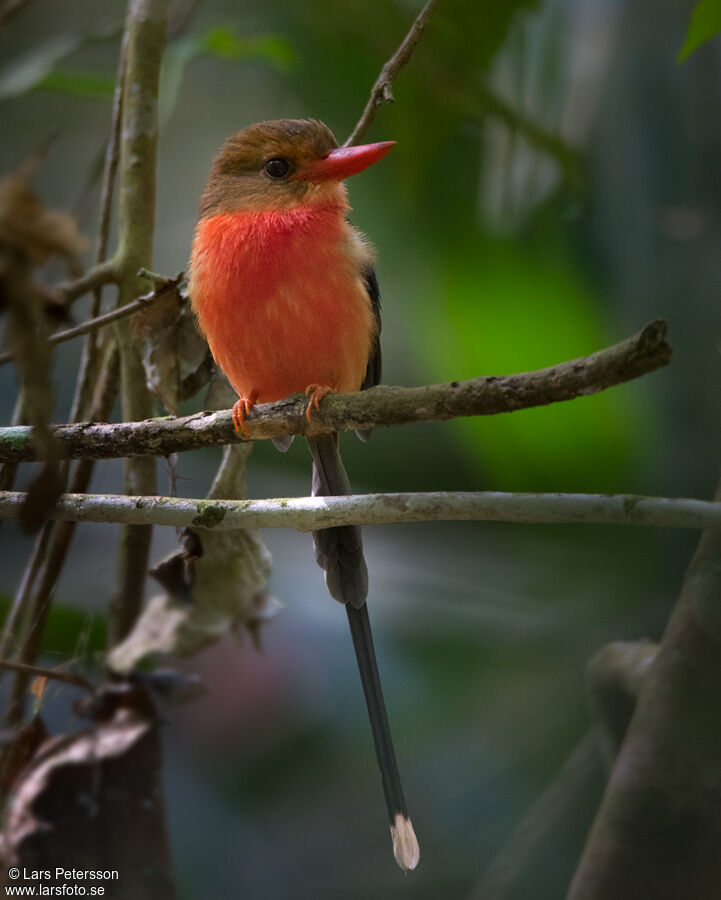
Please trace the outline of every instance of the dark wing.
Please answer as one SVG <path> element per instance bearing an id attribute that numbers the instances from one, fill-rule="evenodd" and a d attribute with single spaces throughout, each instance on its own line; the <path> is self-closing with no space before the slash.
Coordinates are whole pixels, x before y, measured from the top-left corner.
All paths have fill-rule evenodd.
<path id="1" fill-rule="evenodd" d="M 371 306 L 376 325 L 374 336 L 363 382 L 361 386 L 361 390 L 369 389 L 380 383 L 382 371 L 382 361 L 380 341 L 381 323 L 381 301 L 378 280 L 372 267 L 368 267 L 363 274 L 364 284 L 371 301 Z M 362 441 L 367 442 L 370 438 L 373 429 L 362 429 L 355 432 Z"/>
<path id="2" fill-rule="evenodd" d="M 373 268 L 369 267 L 364 273 L 363 277 L 365 287 L 370 297 L 372 310 L 376 324 L 376 331 L 373 341 L 365 375 L 361 390 L 370 388 L 380 383 L 382 371 L 382 364 L 380 340 L 381 324 L 381 301 L 378 281 Z"/>

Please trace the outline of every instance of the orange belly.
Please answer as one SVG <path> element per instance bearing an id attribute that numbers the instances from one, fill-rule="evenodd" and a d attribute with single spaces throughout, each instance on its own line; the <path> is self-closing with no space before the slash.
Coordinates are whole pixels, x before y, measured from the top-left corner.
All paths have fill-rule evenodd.
<path id="1" fill-rule="evenodd" d="M 359 390 L 364 376 L 375 326 L 369 298 L 364 286 L 343 208 L 335 207 L 298 208 L 280 212 L 221 214 L 200 221 L 196 230 L 190 266 L 189 293 L 200 324 L 215 359 L 240 396 L 262 402 L 278 400 L 316 383 L 340 391 Z"/>

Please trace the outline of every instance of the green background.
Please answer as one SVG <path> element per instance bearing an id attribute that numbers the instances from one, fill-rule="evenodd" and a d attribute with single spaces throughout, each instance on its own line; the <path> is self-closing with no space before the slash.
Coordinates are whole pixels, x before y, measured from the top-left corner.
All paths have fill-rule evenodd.
<path id="1" fill-rule="evenodd" d="M 508 415 L 377 431 L 367 446 L 345 436 L 343 455 L 355 490 L 580 490 L 709 497 L 715 483 L 721 434 L 719 411 L 721 120 L 718 39 L 678 64 L 690 9 L 668 0 L 547 0 L 535 3 L 479 3 L 446 0 L 395 88 L 396 104 L 381 109 L 368 139 L 399 142 L 385 161 L 349 183 L 353 220 L 376 244 L 383 301 L 384 381 L 411 385 L 532 369 L 579 356 L 626 337 L 654 318 L 667 317 L 675 356 L 665 370 L 595 397 Z M 447 524 L 367 529 L 366 542 L 378 654 L 407 797 L 423 852 L 418 870 L 404 879 L 393 863 L 378 779 L 343 614 L 327 596 L 306 534 L 265 533 L 275 561 L 271 587 L 285 609 L 264 632 L 263 654 L 229 639 L 182 665 L 208 681 L 207 697 L 171 715 L 166 731 L 169 826 L 180 895 L 189 898 L 472 898 L 499 848 L 583 735 L 590 722 L 583 684 L 587 659 L 609 640 L 659 636 L 697 537 L 689 532 L 617 528 Z M 168 50 L 162 93 L 155 269 L 173 275 L 186 264 L 198 199 L 214 152 L 228 134 L 258 119 L 302 115 L 322 119 L 344 140 L 360 113 L 371 84 L 417 12 L 418 4 L 399 0 L 226 2 L 208 0 Z M 79 212 L 85 232 L 93 235 L 96 198 L 83 190 L 108 128 L 122 3 L 35 1 L 0 34 L 0 172 L 12 171 L 51 131 L 59 133 L 34 181 L 44 203 Z M 66 659 L 84 642 L 100 648 L 118 530 L 109 525 L 80 527 L 58 589 L 46 639 L 46 663 Z M 531 900 L 563 896 L 601 790 L 601 770 L 591 766 L 561 823 L 549 829 L 531 858 L 519 854 L 509 898 Z M 300 441 L 283 457 L 269 445 L 255 448 L 248 473 L 250 496 L 304 495 L 310 486 L 307 450 Z M 11 524 L 0 532 L 0 591 L 12 597 L 31 545 Z M 205 451 L 179 460 L 180 493 L 203 496 L 219 456 Z M 79 347 L 67 343 L 55 353 L 56 419 L 67 417 Z M 56 730 L 73 727 L 67 687 L 46 701 L 46 714 Z M 0 368 L 0 412 L 7 423 L 17 390 L 13 371 Z M 119 491 L 121 465 L 100 463 L 92 490 Z M 155 534 L 154 560 L 176 545 L 172 528 Z M 159 464 L 160 490 L 168 491 L 165 465 Z M 202 395 L 185 405 L 188 411 L 203 407 Z"/>

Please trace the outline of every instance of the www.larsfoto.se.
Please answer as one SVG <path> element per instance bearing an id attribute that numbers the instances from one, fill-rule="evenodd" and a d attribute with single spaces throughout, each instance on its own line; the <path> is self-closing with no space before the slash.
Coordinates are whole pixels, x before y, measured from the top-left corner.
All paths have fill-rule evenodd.
<path id="1" fill-rule="evenodd" d="M 71 897 L 75 896 L 102 897 L 107 896 L 105 885 L 97 882 L 117 881 L 119 877 L 119 870 L 96 870 L 56 868 L 54 871 L 13 867 L 8 870 L 9 882 L 5 886 L 4 895 L 8 897 L 14 896 L 23 897 Z M 79 882 L 93 882 L 90 884 L 84 884 Z"/>

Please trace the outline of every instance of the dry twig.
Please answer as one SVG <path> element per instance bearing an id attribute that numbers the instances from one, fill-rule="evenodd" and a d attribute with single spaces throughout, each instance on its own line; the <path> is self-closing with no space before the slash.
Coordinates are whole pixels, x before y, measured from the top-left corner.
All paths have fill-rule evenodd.
<path id="1" fill-rule="evenodd" d="M 424 6 L 396 51 L 383 66 L 379 75 L 371 90 L 369 99 L 360 117 L 351 134 L 343 146 L 352 146 L 357 143 L 370 128 L 375 118 L 378 107 L 385 102 L 394 102 L 392 84 L 397 75 L 409 62 L 417 45 L 422 38 L 425 27 L 439 0 L 428 0 Z"/>
<path id="2" fill-rule="evenodd" d="M 89 690 L 93 689 L 92 684 L 86 679 L 81 676 L 55 668 L 53 669 L 20 663 L 4 659 L 0 659 L 0 669 L 20 673 L 30 677 L 41 678 L 45 678 L 79 686 Z"/>
<path id="3" fill-rule="evenodd" d="M 167 279 L 165 283 L 148 293 L 143 295 L 124 305 L 116 308 L 107 313 L 97 316 L 65 330 L 56 332 L 48 337 L 47 343 L 52 346 L 99 329 L 120 319 L 138 312 L 146 308 L 154 302 L 167 296 L 168 292 L 177 288 L 182 278 L 182 274 L 174 279 Z M 0 355 L 0 366 L 12 361 L 15 356 L 11 351 Z"/>

